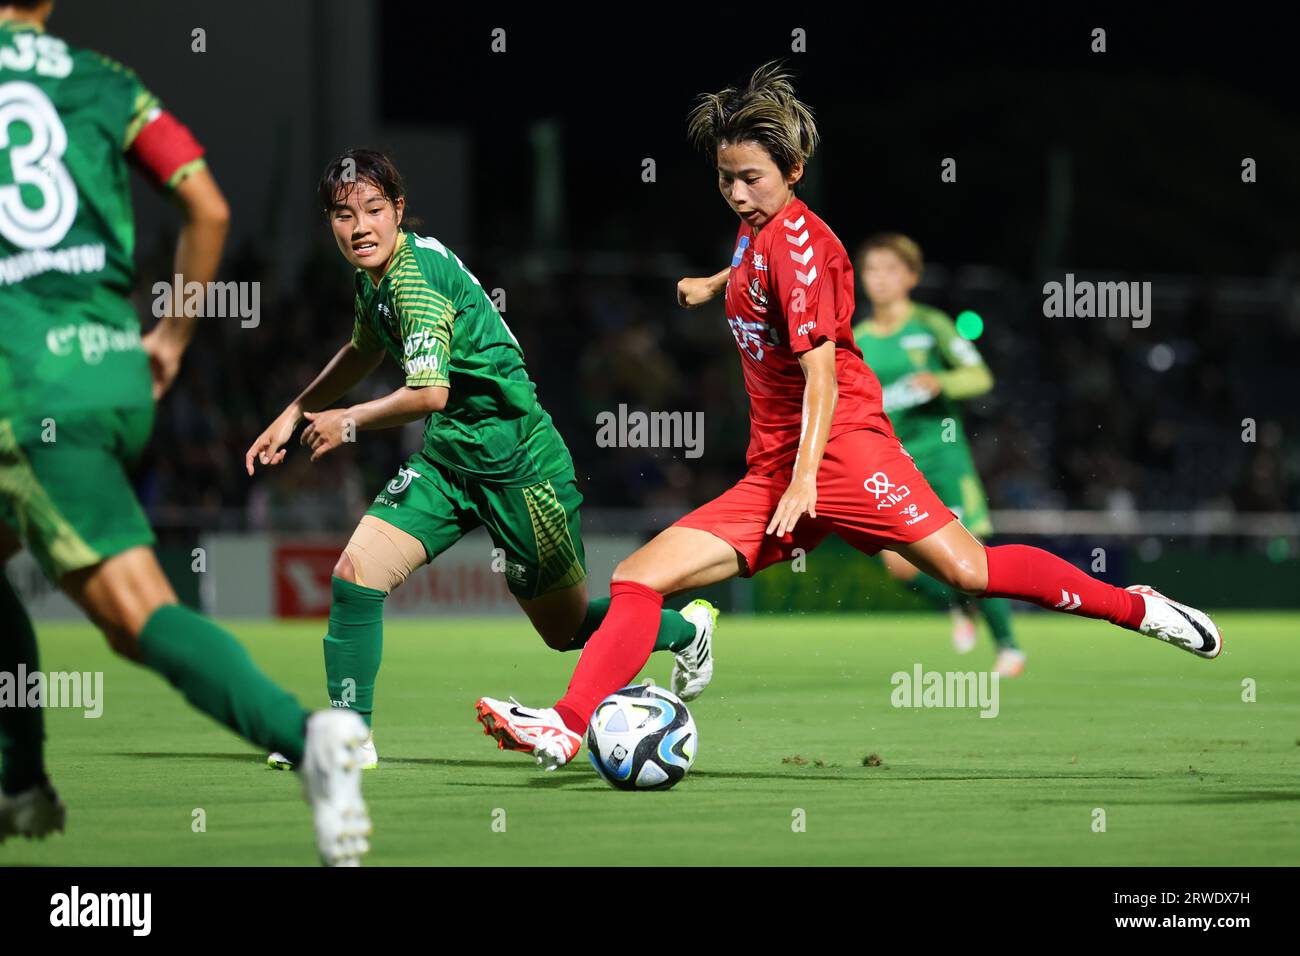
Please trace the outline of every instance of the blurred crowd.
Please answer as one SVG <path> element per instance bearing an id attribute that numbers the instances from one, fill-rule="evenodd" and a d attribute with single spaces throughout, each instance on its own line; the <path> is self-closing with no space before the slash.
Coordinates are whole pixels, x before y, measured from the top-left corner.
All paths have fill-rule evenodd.
<path id="1" fill-rule="evenodd" d="M 1253 307 L 1221 300 L 1212 281 L 1179 306 L 1157 306 L 1151 328 L 1135 330 L 1123 319 L 1044 319 L 1040 289 L 1008 278 L 971 290 L 937 268 L 914 297 L 952 313 L 972 308 L 985 318 L 979 346 L 996 379 L 993 392 L 967 404 L 966 427 L 993 508 L 1083 508 L 1116 511 L 1233 508 L 1243 511 L 1300 510 L 1300 418 L 1292 389 L 1300 347 L 1300 315 L 1279 296 L 1262 296 Z M 682 513 L 720 493 L 742 475 L 748 434 L 747 407 L 738 358 L 719 302 L 688 313 L 676 306 L 674 277 L 592 268 L 579 257 L 562 270 L 526 268 L 505 256 L 462 256 L 487 287 L 507 289 L 506 319 L 520 341 L 539 394 L 574 457 L 588 507 L 653 508 Z M 188 354 L 179 382 L 162 402 L 152 443 L 137 471 L 138 487 L 151 514 L 162 527 L 346 530 L 420 443 L 420 426 L 362 434 L 357 443 L 310 465 L 306 451 L 293 446 L 283 465 L 246 475 L 243 456 L 250 443 L 352 334 L 351 272 L 332 248 L 321 248 L 298 275 L 281 275 L 274 262 L 247 248 L 233 250 L 222 278 L 261 283 L 261 317 L 257 328 L 242 328 L 238 319 L 207 319 Z M 622 404 L 638 410 L 704 412 L 704 455 L 686 460 L 681 449 L 598 448 L 596 416 Z M 358 389 L 354 401 L 383 394 L 402 383 L 397 367 L 388 361 Z M 141 276 L 167 275 L 171 248 L 164 242 L 143 257 Z"/>

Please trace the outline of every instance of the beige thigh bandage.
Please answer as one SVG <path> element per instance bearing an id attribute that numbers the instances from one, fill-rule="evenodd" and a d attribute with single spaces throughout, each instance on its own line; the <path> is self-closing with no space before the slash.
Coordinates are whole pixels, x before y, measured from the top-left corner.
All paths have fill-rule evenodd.
<path id="1" fill-rule="evenodd" d="M 364 515 L 344 550 L 353 566 L 355 583 L 361 586 L 390 593 L 406 580 L 410 573 L 427 562 L 425 548 L 418 539 L 406 532 L 372 515 Z"/>

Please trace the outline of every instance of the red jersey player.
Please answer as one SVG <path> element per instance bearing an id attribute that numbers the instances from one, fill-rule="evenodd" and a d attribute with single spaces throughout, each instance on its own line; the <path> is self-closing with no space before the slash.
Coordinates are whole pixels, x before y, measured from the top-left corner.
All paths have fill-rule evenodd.
<path id="1" fill-rule="evenodd" d="M 854 276 L 849 257 L 835 233 L 794 194 L 819 140 L 813 117 L 776 64 L 758 69 L 745 86 L 703 96 L 689 118 L 690 138 L 714 157 L 722 196 L 742 221 L 730 267 L 713 276 L 679 282 L 678 301 L 690 308 L 725 292 L 726 315 L 737 344 L 750 403 L 751 433 L 747 474 L 738 484 L 665 530 L 615 568 L 608 615 L 583 652 L 565 695 L 551 708 L 534 709 L 489 698 L 477 701 L 478 718 L 502 748 L 529 752 L 549 771 L 574 758 L 595 705 L 633 679 L 650 656 L 664 595 L 748 574 L 816 547 L 831 532 L 867 554 L 890 549 L 942 582 L 973 596 L 1014 598 L 1076 615 L 1104 619 L 1209 658 L 1218 657 L 1223 641 L 1209 616 L 1142 587 L 1122 589 L 1098 580 L 1045 551 L 1019 544 L 985 548 L 938 499 L 897 438 L 881 406 L 881 389 L 853 340 Z M 712 677 L 712 636 L 711 632 L 679 655 L 672 686 L 686 700 L 698 695 Z"/>

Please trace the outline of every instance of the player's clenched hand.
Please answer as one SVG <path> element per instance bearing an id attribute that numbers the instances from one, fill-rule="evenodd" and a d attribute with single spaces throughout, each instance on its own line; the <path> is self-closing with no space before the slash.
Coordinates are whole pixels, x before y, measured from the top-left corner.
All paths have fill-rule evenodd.
<path id="1" fill-rule="evenodd" d="M 679 305 L 685 308 L 693 308 L 709 301 L 718 295 L 718 291 L 711 277 L 704 278 L 682 278 L 677 285 L 677 297 Z"/>
<path id="2" fill-rule="evenodd" d="M 806 513 L 812 518 L 816 518 L 816 509 L 817 492 L 815 475 L 810 476 L 795 476 L 779 502 L 765 533 L 780 537 L 793 530 L 800 517 Z"/>
<path id="3" fill-rule="evenodd" d="M 345 441 L 352 441 L 355 432 L 356 424 L 348 409 L 333 409 L 315 413 L 305 413 L 304 417 L 310 422 L 300 438 L 300 444 L 310 447 L 313 452 L 311 459 L 312 463 L 338 447 Z"/>
<path id="4" fill-rule="evenodd" d="M 266 466 L 277 465 L 284 459 L 287 451 L 283 447 L 290 439 L 298 421 L 298 415 L 286 413 L 277 418 L 255 441 L 247 451 L 245 461 L 247 473 L 253 476 L 255 460 Z"/>
<path id="5" fill-rule="evenodd" d="M 156 403 L 174 382 L 179 370 L 185 346 L 173 337 L 165 334 L 160 325 L 142 337 L 141 344 L 148 358 L 153 382 L 153 398 Z"/>

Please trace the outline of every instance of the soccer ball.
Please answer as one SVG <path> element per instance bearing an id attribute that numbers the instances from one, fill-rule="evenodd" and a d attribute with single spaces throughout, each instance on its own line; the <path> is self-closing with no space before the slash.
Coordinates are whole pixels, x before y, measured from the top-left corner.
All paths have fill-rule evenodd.
<path id="1" fill-rule="evenodd" d="M 694 721 L 685 705 L 677 696 L 651 683 L 626 687 L 605 698 L 595 709 L 590 722 L 586 739 L 590 759 L 598 774 L 610 785 L 621 790 L 668 789 L 683 779 L 693 763 L 696 755 L 697 733 Z"/>

